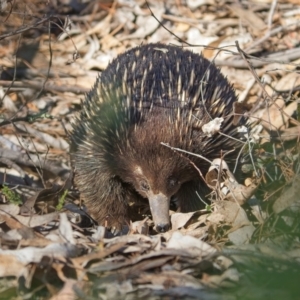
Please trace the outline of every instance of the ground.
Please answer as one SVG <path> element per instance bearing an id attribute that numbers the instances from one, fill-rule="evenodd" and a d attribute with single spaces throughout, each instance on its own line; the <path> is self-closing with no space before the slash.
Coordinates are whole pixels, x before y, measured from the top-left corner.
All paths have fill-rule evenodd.
<path id="1" fill-rule="evenodd" d="M 276 299 L 299 299 L 300 262 L 299 243 L 299 103 L 300 78 L 299 73 L 300 51 L 299 45 L 300 9 L 298 0 L 228 1 L 191 0 L 151 1 L 18 1 L 0 1 L 0 221 L 0 299 L 178 299 L 262 299 L 267 296 Z M 153 234 L 150 218 L 129 224 L 124 230 L 125 235 L 115 236 L 106 227 L 94 225 L 81 208 L 80 195 L 72 183 L 68 137 L 74 117 L 80 110 L 81 102 L 99 74 L 114 57 L 132 47 L 151 42 L 161 42 L 186 47 L 214 62 L 233 85 L 240 102 L 236 113 L 248 117 L 250 131 L 242 156 L 246 159 L 240 164 L 244 174 L 238 178 L 217 175 L 218 185 L 212 192 L 214 202 L 204 210 L 186 214 L 171 212 L 172 231 L 162 234 Z"/>

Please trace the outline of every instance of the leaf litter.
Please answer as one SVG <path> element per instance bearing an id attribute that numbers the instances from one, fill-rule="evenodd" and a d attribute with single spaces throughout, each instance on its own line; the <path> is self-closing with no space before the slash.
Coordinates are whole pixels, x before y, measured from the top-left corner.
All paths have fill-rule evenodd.
<path id="1" fill-rule="evenodd" d="M 0 1 L 0 33 L 0 95 L 1 99 L 0 174 L 1 185 L 0 202 L 0 299 L 7 299 L 178 299 L 259 299 L 267 296 L 276 299 L 298 299 L 300 271 L 299 234 L 299 73 L 299 4 L 297 0 L 265 1 L 250 1 L 238 4 L 222 1 L 85 1 L 26 1 L 21 2 L 13 1 Z M 235 109 L 236 117 L 247 114 L 252 129 L 244 148 L 249 157 L 243 165 L 244 175 L 236 174 L 226 166 L 226 154 L 213 164 L 209 172 L 202 175 L 212 190 L 212 204 L 206 199 L 206 209 L 190 213 L 170 212 L 172 231 L 156 235 L 152 229 L 153 223 L 147 214 L 143 220 L 133 221 L 118 232 L 95 224 L 81 202 L 77 191 L 73 188 L 68 153 L 68 133 L 71 129 L 70 123 L 80 108 L 81 101 L 93 84 L 98 75 L 112 59 L 139 43 L 164 42 L 186 47 L 214 61 L 233 84 L 241 102 Z M 219 119 L 207 125 L 212 132 L 219 132 Z"/>

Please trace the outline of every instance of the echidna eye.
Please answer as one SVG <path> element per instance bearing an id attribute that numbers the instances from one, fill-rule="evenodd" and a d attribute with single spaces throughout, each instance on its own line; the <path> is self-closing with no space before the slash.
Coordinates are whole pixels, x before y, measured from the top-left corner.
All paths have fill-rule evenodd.
<path id="1" fill-rule="evenodd" d="M 143 181 L 140 181 L 140 185 L 142 190 L 147 191 L 149 191 L 150 188 L 148 184 L 145 180 L 141 180 Z"/>
<path id="2" fill-rule="evenodd" d="M 174 187 L 178 185 L 179 183 L 180 182 L 176 179 L 174 178 L 170 178 L 172 179 L 169 179 L 169 185 L 172 187 Z"/>

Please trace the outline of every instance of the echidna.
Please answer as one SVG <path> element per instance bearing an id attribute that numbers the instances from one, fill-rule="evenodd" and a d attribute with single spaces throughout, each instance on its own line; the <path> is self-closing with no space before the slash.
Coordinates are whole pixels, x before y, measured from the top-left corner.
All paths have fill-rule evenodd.
<path id="1" fill-rule="evenodd" d="M 205 174 L 209 166 L 207 162 L 196 156 L 175 152 L 161 143 L 203 156 L 211 160 L 221 156 L 221 152 L 240 148 L 240 144 L 228 136 L 237 137 L 237 126 L 233 121 L 233 106 L 237 99 L 232 87 L 216 66 L 202 56 L 178 47 L 158 43 L 143 45 L 132 49 L 115 58 L 100 76 L 84 101 L 82 110 L 75 122 L 71 140 L 71 158 L 75 171 L 75 182 L 92 216 L 102 225 L 106 220 L 110 226 L 119 226 L 129 219 L 129 203 L 139 202 L 148 199 L 155 227 L 159 233 L 169 230 L 169 208 L 171 199 L 176 201 L 179 211 L 186 212 L 200 209 L 203 205 L 199 198 L 206 190 L 206 186 L 195 167 L 196 165 Z M 220 131 L 210 136 L 202 132 L 202 126 L 217 117 L 224 118 Z M 231 158 L 236 157 L 236 152 L 231 152 Z"/>

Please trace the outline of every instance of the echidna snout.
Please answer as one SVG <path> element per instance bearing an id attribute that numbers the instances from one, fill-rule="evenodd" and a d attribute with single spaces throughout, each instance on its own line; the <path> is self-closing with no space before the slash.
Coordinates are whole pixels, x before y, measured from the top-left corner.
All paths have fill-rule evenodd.
<path id="1" fill-rule="evenodd" d="M 169 198 L 163 194 L 159 193 L 154 195 L 153 194 L 148 197 L 151 212 L 155 226 L 156 230 L 159 232 L 165 232 L 169 230 L 170 224 L 169 216 L 170 198 Z"/>
<path id="2" fill-rule="evenodd" d="M 110 63 L 106 70 L 102 72 L 83 104 L 82 111 L 75 121 L 71 141 L 71 158 L 75 173 L 75 182 L 90 214 L 102 225 L 121 227 L 135 217 L 134 212 L 142 212 L 139 205 L 148 203 L 157 231 L 164 232 L 170 228 L 168 213 L 171 199 L 175 199 L 178 211 L 185 212 L 195 211 L 204 207 L 198 196 L 205 198 L 208 187 L 199 175 L 199 169 L 204 177 L 210 165 L 202 157 L 212 160 L 229 151 L 226 157 L 227 164 L 234 163 L 241 145 L 237 128 L 245 123 L 242 117 L 237 125 L 234 119 L 233 105 L 237 100 L 233 88 L 215 65 L 202 56 L 175 46 L 160 44 L 146 44 L 132 49 L 120 55 Z M 202 126 L 216 118 L 222 118 L 221 130 L 209 135 L 202 131 Z M 185 151 L 180 153 L 162 145 L 162 142 Z M 187 153 L 200 154 L 195 156 Z"/>

